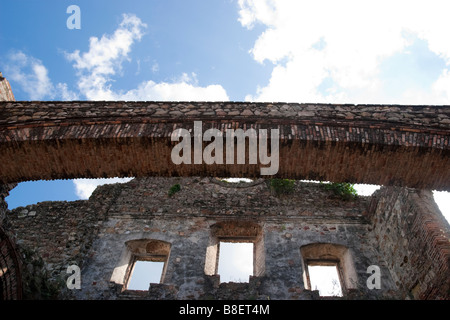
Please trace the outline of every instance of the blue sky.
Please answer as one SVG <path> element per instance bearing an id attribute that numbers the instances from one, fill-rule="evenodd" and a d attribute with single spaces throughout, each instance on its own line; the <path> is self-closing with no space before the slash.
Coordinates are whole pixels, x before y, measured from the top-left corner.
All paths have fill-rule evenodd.
<path id="1" fill-rule="evenodd" d="M 367 1 L 229 0 L 134 0 L 130 1 L 0 0 L 0 70 L 11 83 L 16 100 L 152 100 L 267 101 L 312 103 L 344 103 L 429 104 L 450 105 L 450 23 L 447 0 L 410 1 Z M 23 183 L 13 190 L 8 200 L 10 208 L 46 200 L 71 200 L 87 198 L 97 184 L 113 181 L 97 180 L 64 181 Z M 65 11 L 72 4 L 78 5 L 81 13 L 81 29 L 68 29 L 66 22 L 71 15 Z M 449 217 L 449 193 L 439 193 L 441 210 Z"/>

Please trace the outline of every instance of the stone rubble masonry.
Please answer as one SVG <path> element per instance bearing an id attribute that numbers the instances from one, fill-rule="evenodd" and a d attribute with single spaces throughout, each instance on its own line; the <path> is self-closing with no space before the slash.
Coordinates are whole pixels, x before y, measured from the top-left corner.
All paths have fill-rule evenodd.
<path id="1" fill-rule="evenodd" d="M 91 201 L 47 201 L 31 206 L 17 208 L 7 212 L 6 223 L 10 229 L 16 231 L 15 239 L 17 246 L 23 250 L 34 250 L 45 262 L 51 278 L 56 281 L 65 277 L 67 268 L 70 264 L 75 264 L 81 267 L 98 229 L 105 217 L 108 209 L 117 194 L 117 186 L 106 188 L 102 194 L 94 193 L 91 197 Z"/>
<path id="2" fill-rule="evenodd" d="M 8 197 L 10 192 L 13 188 L 17 186 L 17 183 L 14 183 L 10 184 L 0 184 L 0 227 L 2 224 L 2 222 L 5 217 L 6 212 L 8 208 L 8 205 L 6 201 L 6 197 Z"/>
<path id="3" fill-rule="evenodd" d="M 7 215 L 8 222 L 15 234 L 19 248 L 34 247 L 38 249 L 55 280 L 67 277 L 65 270 L 69 264 L 81 265 L 82 290 L 61 290 L 61 296 L 70 299 L 319 299 L 317 291 L 306 290 L 303 278 L 303 263 L 299 247 L 313 243 L 332 243 L 346 246 L 351 252 L 358 280 L 355 288 L 348 291 L 343 299 L 382 299 L 387 298 L 448 299 L 448 275 L 449 229 L 429 194 L 406 188 L 383 187 L 372 197 L 359 197 L 353 201 L 344 201 L 319 184 L 296 181 L 293 194 L 275 195 L 266 180 L 258 179 L 251 183 L 227 183 L 215 178 L 199 177 L 151 177 L 135 179 L 125 184 L 105 185 L 98 187 L 89 200 L 70 202 L 44 202 L 11 210 Z M 213 226 L 226 222 L 241 224 L 247 222 L 261 226 L 263 248 L 259 253 L 264 272 L 258 276 L 250 277 L 249 283 L 220 283 L 220 275 L 206 275 L 205 270 L 207 248 L 212 244 Z M 171 243 L 170 251 L 163 283 L 150 285 L 149 291 L 124 290 L 123 284 L 110 281 L 126 247 L 125 242 L 138 239 L 153 239 Z M 368 276 L 366 272 L 369 265 L 378 265 L 381 269 L 382 289 L 368 290 L 365 282 Z M 232 237 L 242 235 L 237 227 L 219 231 Z M 175 183 L 182 188 L 170 197 L 168 192 Z"/>
<path id="4" fill-rule="evenodd" d="M 108 177 L 180 176 L 259 177 L 261 164 L 225 165 L 174 165 L 171 160 L 171 152 L 176 143 L 170 140 L 171 133 L 178 128 L 193 130 L 194 121 L 202 121 L 204 130 L 214 127 L 222 131 L 229 129 L 280 129 L 280 167 L 276 176 L 286 178 L 403 186 L 422 189 L 450 190 L 449 140 L 450 136 L 450 108 L 446 106 L 356 105 L 277 103 L 207 102 L 176 102 L 76 101 L 70 102 L 18 101 L 14 102 L 0 102 L 0 140 L 1 154 L 0 183 L 6 183 L 30 180 Z"/>
<path id="5" fill-rule="evenodd" d="M 344 299 L 449 299 L 450 232 L 448 224 L 435 204 L 430 190 L 450 190 L 450 106 L 432 106 L 211 102 L 51 101 L 16 101 L 7 80 L 0 75 L 0 259 L 0 270 L 9 269 L 0 298 L 19 299 L 22 292 L 49 293 L 46 281 L 58 284 L 61 299 L 319 299 L 318 292 L 306 290 L 303 276 L 304 264 L 300 248 L 309 244 L 334 244 L 348 248 L 358 281 L 345 292 Z M 169 157 L 175 142 L 170 141 L 170 135 L 177 128 L 193 130 L 194 121 L 202 121 L 204 129 L 280 129 L 280 169 L 276 177 L 285 178 L 385 185 L 371 197 L 360 197 L 354 201 L 343 201 L 316 184 L 295 182 L 295 193 L 281 196 L 273 193 L 260 175 L 260 165 L 174 165 Z M 5 197 L 18 182 L 32 180 L 113 177 L 137 177 L 129 183 L 99 186 L 89 199 L 71 202 L 44 202 L 8 211 Z M 127 252 L 126 241 L 148 239 L 171 244 L 163 283 L 151 284 L 148 291 L 125 290 L 124 281 L 112 281 L 113 272 Z M 220 283 L 220 275 L 210 273 L 217 249 L 209 250 L 217 241 L 217 234 L 241 237 L 244 225 L 254 226 L 257 231 L 255 267 L 258 271 L 247 283 Z M 49 273 L 41 273 L 45 291 L 33 291 L 29 282 L 21 279 L 35 279 L 30 273 L 37 269 L 22 259 L 31 250 L 40 257 Z M 67 290 L 64 285 L 67 267 L 74 263 L 82 269 L 82 290 Z M 381 290 L 367 290 L 366 282 L 368 265 L 379 265 L 382 275 Z M 225 183 L 211 177 L 255 177 L 254 183 L 237 185 Z M 182 189 L 171 196 L 167 193 L 175 183 Z"/>
<path id="6" fill-rule="evenodd" d="M 9 191 L 17 185 L 15 182 L 10 184 L 0 184 L 0 283 L 0 300 L 22 299 L 22 279 L 21 274 L 22 264 L 20 259 L 17 254 L 16 248 L 13 240 L 11 240 L 9 231 L 3 224 L 7 209 L 7 205 L 5 198 L 9 195 Z M 0 101 L 14 101 L 15 99 L 9 83 L 6 78 L 5 79 L 0 71 Z"/>
<path id="7" fill-rule="evenodd" d="M 381 189 L 373 196 L 370 213 L 374 228 L 373 232 L 380 245 L 380 252 L 385 258 L 394 280 L 401 291 L 410 290 L 414 299 L 449 299 L 450 289 L 450 225 L 443 216 L 434 201 L 432 192 L 428 190 L 417 190 L 406 188 Z"/>
<path id="8" fill-rule="evenodd" d="M 0 101 L 15 101 L 14 95 L 12 91 L 11 87 L 7 79 L 3 77 L 2 73 L 0 71 Z"/>

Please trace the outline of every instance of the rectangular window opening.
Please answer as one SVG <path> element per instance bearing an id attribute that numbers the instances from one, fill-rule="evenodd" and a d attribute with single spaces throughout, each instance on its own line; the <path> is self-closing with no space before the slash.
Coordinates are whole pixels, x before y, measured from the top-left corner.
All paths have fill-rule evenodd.
<path id="1" fill-rule="evenodd" d="M 219 242 L 219 250 L 218 273 L 220 276 L 220 283 L 229 282 L 249 283 L 249 275 L 253 275 L 254 265 L 253 250 L 254 244 L 250 242 Z"/>
<path id="2" fill-rule="evenodd" d="M 149 290 L 150 283 L 160 283 L 164 266 L 164 262 L 150 261 L 137 260 L 134 264 L 133 269 L 128 283 L 127 290 Z"/>
<path id="3" fill-rule="evenodd" d="M 311 290 L 318 290 L 320 296 L 327 297 L 334 296 L 343 297 L 342 289 L 338 272 L 337 265 L 335 264 L 333 265 L 308 265 L 309 280 L 310 282 Z"/>

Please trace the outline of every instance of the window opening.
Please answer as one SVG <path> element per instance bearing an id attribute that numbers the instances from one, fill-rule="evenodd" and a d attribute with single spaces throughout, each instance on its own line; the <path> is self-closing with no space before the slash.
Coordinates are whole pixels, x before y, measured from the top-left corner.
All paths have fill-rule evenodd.
<path id="1" fill-rule="evenodd" d="M 167 269 L 167 263 L 169 259 L 171 244 L 162 240 L 150 239 L 137 239 L 127 241 L 120 257 L 112 274 L 110 281 L 120 286 L 121 291 L 130 290 L 149 290 L 151 283 L 163 283 Z"/>
<path id="2" fill-rule="evenodd" d="M 251 221 L 243 221 L 231 220 L 227 221 L 218 222 L 211 226 L 211 233 L 208 245 L 206 251 L 204 271 L 206 275 L 213 276 L 219 276 L 220 282 L 249 282 L 250 276 L 259 277 L 265 274 L 265 250 L 261 226 Z M 226 275 L 227 269 L 235 270 L 232 272 L 243 271 L 236 276 L 236 274 L 230 276 Z"/>
<path id="3" fill-rule="evenodd" d="M 308 264 L 308 271 L 309 275 L 310 287 L 313 290 L 318 290 L 320 296 L 336 296 L 343 297 L 342 290 L 337 265 L 336 263 L 324 263 L 322 264 Z"/>
<path id="4" fill-rule="evenodd" d="M 339 244 L 327 243 L 311 243 L 300 248 L 302 257 L 303 275 L 306 290 L 313 290 L 318 289 L 321 296 L 344 296 L 349 289 L 357 289 L 358 279 L 354 265 L 351 250 L 344 246 Z M 335 290 L 331 293 L 323 292 L 318 284 L 318 279 L 322 279 L 333 288 L 333 283 Z M 323 270 L 331 270 L 318 276 L 316 274 L 314 266 L 331 267 Z"/>
<path id="5" fill-rule="evenodd" d="M 132 272 L 129 281 L 127 290 L 148 290 L 151 283 L 160 283 L 164 266 L 164 262 L 151 261 L 147 261 L 137 260 L 134 264 Z"/>
<path id="6" fill-rule="evenodd" d="M 253 243 L 245 242 L 219 242 L 219 250 L 218 273 L 220 276 L 220 282 L 234 282 L 249 283 L 249 275 L 253 275 L 254 266 L 253 252 L 254 247 Z"/>

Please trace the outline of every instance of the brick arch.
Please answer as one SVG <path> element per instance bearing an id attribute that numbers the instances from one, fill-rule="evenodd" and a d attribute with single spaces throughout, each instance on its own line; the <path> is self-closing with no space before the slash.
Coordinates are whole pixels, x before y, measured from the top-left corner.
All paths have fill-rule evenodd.
<path id="1" fill-rule="evenodd" d="M 2 227 L 0 225 L 0 300 L 20 300 L 22 297 L 22 290 L 21 267 L 18 254 L 14 245 Z"/>
<path id="2" fill-rule="evenodd" d="M 174 164 L 171 159 L 171 152 L 177 142 L 171 141 L 171 134 L 177 129 L 194 130 L 194 121 L 202 122 L 202 133 L 211 128 L 215 128 L 223 133 L 230 129 L 279 130 L 279 169 L 274 177 L 286 178 L 404 186 L 423 189 L 450 190 L 450 108 L 446 106 L 350 105 L 300 104 L 288 103 L 188 102 L 141 102 L 107 101 L 41 102 L 12 101 L 0 103 L 0 184 L 32 180 L 142 176 L 200 176 L 261 178 L 262 162 L 239 164 Z"/>

